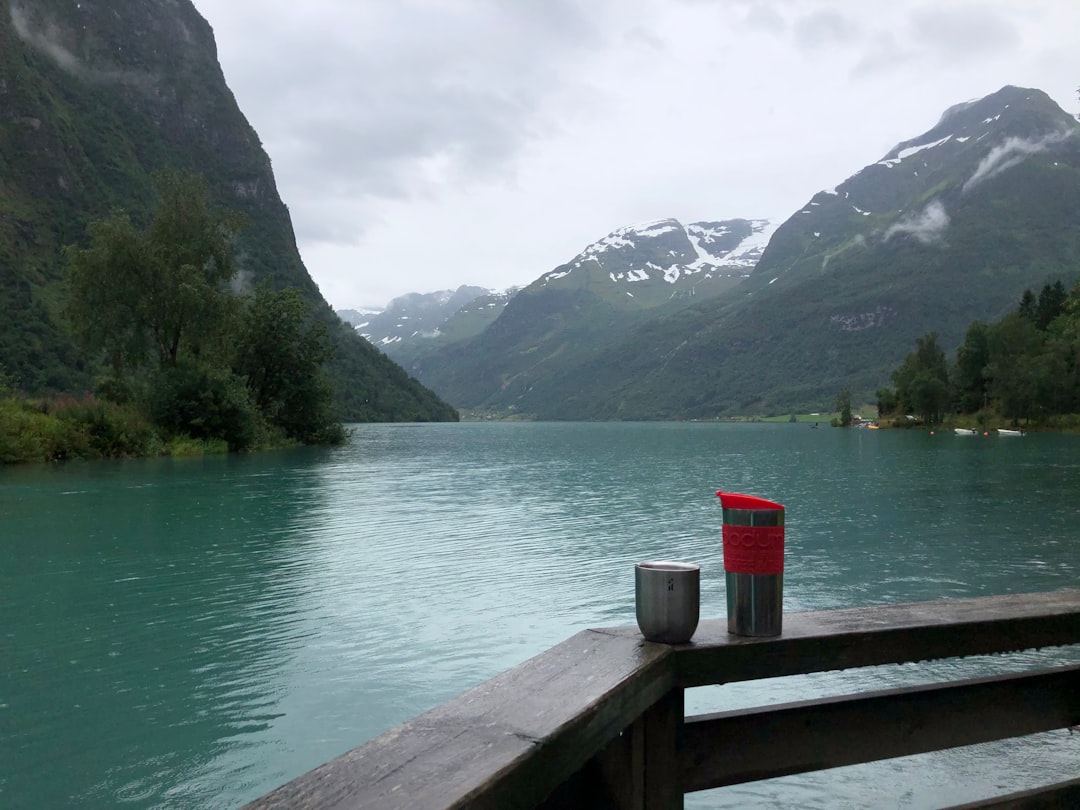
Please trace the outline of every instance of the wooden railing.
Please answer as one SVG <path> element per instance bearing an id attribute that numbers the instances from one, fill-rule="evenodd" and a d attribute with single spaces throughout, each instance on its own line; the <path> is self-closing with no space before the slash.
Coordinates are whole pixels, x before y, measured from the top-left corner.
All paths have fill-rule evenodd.
<path id="1" fill-rule="evenodd" d="M 248 805 L 253 810 L 276 808 L 547 808 L 681 808 L 685 792 L 1007 738 L 1080 724 L 1080 665 L 684 718 L 684 688 L 885 664 L 958 657 L 1080 643 L 1080 590 L 787 614 L 780 638 L 756 639 L 730 636 L 722 619 L 702 622 L 691 644 L 671 646 L 644 642 L 635 627 L 587 630 L 452 700 L 313 770 Z M 972 805 L 986 807 L 1080 807 L 1079 779 Z"/>

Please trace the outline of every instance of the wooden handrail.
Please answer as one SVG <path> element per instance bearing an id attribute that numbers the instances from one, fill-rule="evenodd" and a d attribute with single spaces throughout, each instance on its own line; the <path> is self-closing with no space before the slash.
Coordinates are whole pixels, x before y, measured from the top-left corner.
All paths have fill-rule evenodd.
<path id="1" fill-rule="evenodd" d="M 1058 668 L 1047 673 L 1010 675 L 944 686 L 923 687 L 698 718 L 683 717 L 683 688 L 788 675 L 1080 643 L 1080 589 L 1052 593 L 999 596 L 785 615 L 781 637 L 752 639 L 727 635 L 725 620 L 703 621 L 691 644 L 669 646 L 644 642 L 635 627 L 588 630 L 265 795 L 247 808 L 500 808 L 574 807 L 658 808 L 681 807 L 683 792 L 722 784 L 940 748 L 1080 723 L 1080 676 L 1074 667 Z M 854 735 L 829 757 L 813 758 L 801 748 L 779 766 L 759 739 L 756 754 L 733 770 L 715 731 L 752 734 L 754 721 L 799 728 L 823 712 L 846 723 Z M 982 711 L 1001 705 L 1003 693 L 1041 696 L 990 721 L 991 731 L 939 722 L 933 730 L 869 750 L 859 729 L 873 723 L 873 712 L 915 712 L 917 717 L 931 716 L 952 699 Z"/>

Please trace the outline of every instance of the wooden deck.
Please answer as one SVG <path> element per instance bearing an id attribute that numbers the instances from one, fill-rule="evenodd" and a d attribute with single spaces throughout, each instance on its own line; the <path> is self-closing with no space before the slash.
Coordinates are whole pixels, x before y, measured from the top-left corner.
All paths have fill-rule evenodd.
<path id="1" fill-rule="evenodd" d="M 636 627 L 588 630 L 298 778 L 248 805 L 249 810 L 276 808 L 398 808 L 416 810 L 451 808 L 609 808 L 646 810 L 682 807 L 685 792 L 1000 739 L 1080 724 L 1080 667 L 1069 666 L 685 718 L 684 688 L 885 664 L 912 662 L 1080 643 L 1080 590 L 786 614 L 783 635 L 771 639 L 729 636 L 724 619 L 702 622 L 691 644 L 670 646 L 643 641 Z M 1080 807 L 1080 778 L 968 807 Z"/>

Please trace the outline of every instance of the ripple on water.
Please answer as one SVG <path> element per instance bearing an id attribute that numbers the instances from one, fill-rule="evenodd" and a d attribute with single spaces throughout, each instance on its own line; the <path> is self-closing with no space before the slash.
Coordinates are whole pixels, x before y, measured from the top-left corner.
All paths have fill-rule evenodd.
<path id="1" fill-rule="evenodd" d="M 15 762 L 2 787 L 14 806 L 233 807 L 588 627 L 633 623 L 633 563 L 663 556 L 702 564 L 703 616 L 724 615 L 718 488 L 772 496 L 787 506 L 786 609 L 817 609 L 1065 587 L 1076 579 L 1078 455 L 1069 440 L 960 447 L 897 431 L 882 437 L 764 425 L 464 425 L 362 426 L 351 447 L 179 463 L 68 467 L 42 474 L 1 472 L 0 509 L 7 543 L 0 545 L 0 633 L 12 654 L 1 719 L 16 731 L 0 735 L 0 761 Z M 1005 791 L 997 762 L 1034 784 L 1045 771 L 1075 775 L 1079 740 L 1053 735 L 1035 740 L 742 786 L 687 798 L 688 807 L 868 806 L 884 795 L 897 807 L 926 807 Z M 693 689 L 687 709 L 710 711 L 1076 660 L 1074 649 Z M 1021 510 L 1013 501 L 1017 488 L 1031 494 Z"/>

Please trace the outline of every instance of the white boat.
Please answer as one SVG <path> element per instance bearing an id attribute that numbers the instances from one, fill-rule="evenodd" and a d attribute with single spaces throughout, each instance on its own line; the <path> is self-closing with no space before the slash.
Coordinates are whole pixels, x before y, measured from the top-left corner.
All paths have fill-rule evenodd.
<path id="1" fill-rule="evenodd" d="M 963 428 L 954 428 L 955 434 L 960 435 L 978 435 L 979 431 L 977 429 Z"/>
<path id="2" fill-rule="evenodd" d="M 1023 436 L 1025 432 L 1021 429 L 1016 430 L 1012 429 L 1000 429 L 996 429 L 998 434 L 1004 436 Z"/>

